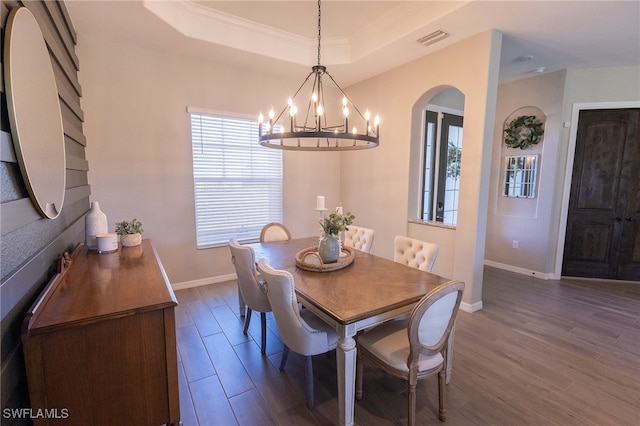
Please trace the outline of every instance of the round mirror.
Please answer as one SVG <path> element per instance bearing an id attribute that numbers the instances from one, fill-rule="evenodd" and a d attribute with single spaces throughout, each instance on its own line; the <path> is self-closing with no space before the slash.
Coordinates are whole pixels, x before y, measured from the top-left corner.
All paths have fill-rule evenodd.
<path id="1" fill-rule="evenodd" d="M 7 100 L 13 142 L 20 169 L 33 203 L 42 215 L 52 219 L 57 217 L 61 212 L 64 200 L 66 177 L 66 167 L 63 125 L 55 78 L 48 50 L 39 26 L 31 12 L 25 7 L 12 9 L 8 19 L 5 36 L 4 59 Z"/>

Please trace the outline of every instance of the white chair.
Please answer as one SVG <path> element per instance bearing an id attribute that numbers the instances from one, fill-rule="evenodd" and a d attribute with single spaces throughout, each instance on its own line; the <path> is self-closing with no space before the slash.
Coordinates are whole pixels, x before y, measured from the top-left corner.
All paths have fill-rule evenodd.
<path id="1" fill-rule="evenodd" d="M 407 237 L 403 236 L 396 236 L 394 242 L 394 261 L 428 272 L 432 272 L 439 252 L 439 248 L 436 244 L 425 242 Z"/>
<path id="2" fill-rule="evenodd" d="M 272 222 L 264 226 L 261 231 L 260 238 L 260 242 L 286 241 L 291 239 L 291 234 L 287 227 L 284 225 L 276 222 Z"/>
<path id="3" fill-rule="evenodd" d="M 261 278 L 258 273 L 255 260 L 255 254 L 252 248 L 240 245 L 234 237 L 228 241 L 232 257 L 232 262 L 235 267 L 240 295 L 246 306 L 246 312 L 243 332 L 246 336 L 253 311 L 260 312 L 261 320 L 261 354 L 266 355 L 266 313 L 272 310 L 266 294 L 261 282 Z"/>
<path id="4" fill-rule="evenodd" d="M 267 295 L 270 302 L 280 335 L 285 345 L 279 369 L 283 372 L 290 349 L 306 358 L 306 381 L 307 405 L 310 410 L 314 407 L 314 396 L 312 356 L 328 352 L 336 348 L 338 339 L 338 335 L 335 330 L 307 309 L 300 311 L 296 297 L 293 277 L 289 272 L 273 269 L 266 258 L 261 258 L 258 263 L 259 270 L 266 282 Z"/>
<path id="5" fill-rule="evenodd" d="M 408 425 L 413 426 L 415 422 L 416 396 L 416 385 L 418 380 L 438 373 L 439 405 L 439 419 L 444 422 L 446 418 L 445 395 L 445 379 L 447 363 L 448 339 L 455 322 L 465 284 L 459 281 L 451 281 L 431 291 L 419 301 L 410 315 L 408 325 L 401 321 L 391 321 L 375 327 L 356 336 L 357 346 L 357 364 L 356 399 L 362 399 L 363 360 L 369 361 L 390 374 L 408 380 Z"/>
<path id="6" fill-rule="evenodd" d="M 345 246 L 350 247 L 366 252 L 371 253 L 373 243 L 375 235 L 375 231 L 372 229 L 350 225 L 349 224 L 345 237 Z"/>

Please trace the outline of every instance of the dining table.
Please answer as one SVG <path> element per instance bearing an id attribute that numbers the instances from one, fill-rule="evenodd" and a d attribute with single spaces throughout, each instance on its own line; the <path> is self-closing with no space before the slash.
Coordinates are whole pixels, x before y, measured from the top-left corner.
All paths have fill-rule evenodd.
<path id="1" fill-rule="evenodd" d="M 339 425 L 354 425 L 356 350 L 355 334 L 363 330 L 410 313 L 417 302 L 431 290 L 452 280 L 369 253 L 352 249 L 353 261 L 345 268 L 328 271 L 314 271 L 298 267 L 295 254 L 318 246 L 319 237 L 305 237 L 284 241 L 246 244 L 255 251 L 256 261 L 265 257 L 273 268 L 287 271 L 293 275 L 297 298 L 301 304 L 333 327 L 340 334 L 336 350 L 339 409 Z M 240 298 L 240 309 L 244 313 L 244 306 Z M 453 352 L 450 345 L 447 356 Z M 449 344 L 453 342 L 452 332 Z"/>

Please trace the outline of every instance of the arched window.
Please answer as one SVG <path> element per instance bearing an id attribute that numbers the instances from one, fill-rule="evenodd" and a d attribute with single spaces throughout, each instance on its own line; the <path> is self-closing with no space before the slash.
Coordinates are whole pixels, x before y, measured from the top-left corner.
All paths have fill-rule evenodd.
<path id="1" fill-rule="evenodd" d="M 412 185 L 412 193 L 409 198 L 414 200 L 415 219 L 439 222 L 452 226 L 456 225 L 457 221 L 460 181 L 460 171 L 462 162 L 464 95 L 455 88 L 447 88 L 432 96 L 426 95 L 414 105 L 412 141 L 411 179 L 420 183 Z"/>

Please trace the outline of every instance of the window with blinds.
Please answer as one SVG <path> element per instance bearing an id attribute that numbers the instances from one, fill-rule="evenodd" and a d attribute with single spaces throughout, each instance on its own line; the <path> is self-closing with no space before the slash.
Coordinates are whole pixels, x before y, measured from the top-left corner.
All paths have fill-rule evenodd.
<path id="1" fill-rule="evenodd" d="M 265 148 L 258 144 L 258 124 L 256 120 L 228 116 L 216 113 L 207 113 L 189 108 L 191 120 L 197 247 L 203 248 L 227 244 L 230 238 L 235 237 L 241 242 L 258 242 L 261 228 L 269 222 L 282 222 L 283 191 L 282 176 L 282 151 Z"/>

